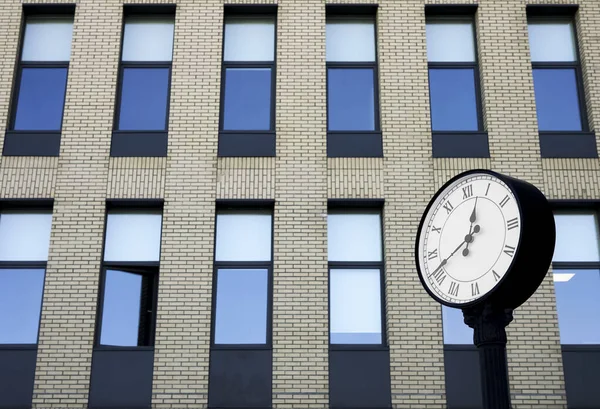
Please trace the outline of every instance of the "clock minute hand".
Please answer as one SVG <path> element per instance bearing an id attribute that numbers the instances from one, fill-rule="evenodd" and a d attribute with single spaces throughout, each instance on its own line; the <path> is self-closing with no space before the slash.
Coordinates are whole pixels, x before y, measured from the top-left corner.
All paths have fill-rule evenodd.
<path id="1" fill-rule="evenodd" d="M 441 264 L 428 276 L 431 276 L 437 273 L 442 267 L 446 265 L 449 259 L 466 243 L 466 240 L 463 240 L 457 248 L 447 257 L 441 261 Z"/>

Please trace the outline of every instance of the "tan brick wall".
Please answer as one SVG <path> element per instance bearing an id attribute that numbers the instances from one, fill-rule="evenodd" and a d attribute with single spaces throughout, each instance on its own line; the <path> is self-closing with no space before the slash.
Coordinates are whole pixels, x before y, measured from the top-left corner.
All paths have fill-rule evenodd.
<path id="1" fill-rule="evenodd" d="M 176 44 L 174 48 L 169 128 L 168 158 L 166 167 L 165 198 L 155 355 L 153 394 L 153 406 L 157 408 L 188 408 L 205 407 L 207 400 L 212 283 L 217 145 L 220 83 L 222 21 L 223 9 L 220 1 L 205 1 L 183 0 L 177 2 L 175 29 Z"/>
<path id="2" fill-rule="evenodd" d="M 46 278 L 33 402 L 35 407 L 84 407 L 87 402 L 94 330 L 103 233 L 109 148 L 111 135 L 121 19 L 120 7 L 117 1 L 109 2 L 80 1 L 76 9 L 61 142 L 61 149 L 56 177 L 55 200 L 50 251 Z M 98 24 L 98 16 L 103 16 L 102 24 Z"/>
<path id="3" fill-rule="evenodd" d="M 478 3 L 477 34 L 486 130 L 489 134 L 491 159 L 432 159 L 424 16 L 424 4 L 456 4 L 457 0 L 370 0 L 378 6 L 378 44 L 381 119 L 385 158 L 326 159 L 325 6 L 323 0 L 234 0 L 226 4 L 278 4 L 276 118 L 277 158 L 217 158 L 221 63 L 223 0 L 133 1 L 113 0 L 78 0 L 75 22 L 60 158 L 1 157 L 0 162 L 0 198 L 55 198 L 53 226 L 42 317 L 34 400 L 36 408 L 84 408 L 87 404 L 106 198 L 165 198 L 154 381 L 153 406 L 159 408 L 199 408 L 207 404 L 215 206 L 215 199 L 275 199 L 273 342 L 273 403 L 276 408 L 328 408 L 328 294 L 326 213 L 328 198 L 385 198 L 384 224 L 387 338 L 390 345 L 393 405 L 398 408 L 445 408 L 441 308 L 427 296 L 416 276 L 413 253 L 417 224 L 431 195 L 449 178 L 466 169 L 489 168 L 534 182 L 552 199 L 600 199 L 600 161 L 596 159 L 540 159 L 524 0 L 462 1 L 466 4 Z M 122 21 L 123 3 L 177 3 L 169 130 L 168 158 L 109 158 Z M 509 365 L 514 409 L 565 408 L 564 385 L 552 279 L 548 277 L 536 295 L 516 313 L 509 330 Z M 600 34 L 600 2 L 552 0 L 553 4 L 580 4 L 578 31 L 590 123 L 593 127 L 600 113 Z M 0 13 L 0 127 L 6 129 L 18 47 L 21 1 L 4 0 Z M 329 0 L 331 4 L 355 4 L 353 0 Z"/>
<path id="4" fill-rule="evenodd" d="M 328 287 L 326 225 L 327 199 L 327 173 L 325 114 L 325 8 L 320 0 L 280 0 L 278 9 L 277 44 L 277 157 L 274 231 L 273 357 L 273 407 L 278 408 L 328 408 Z"/>

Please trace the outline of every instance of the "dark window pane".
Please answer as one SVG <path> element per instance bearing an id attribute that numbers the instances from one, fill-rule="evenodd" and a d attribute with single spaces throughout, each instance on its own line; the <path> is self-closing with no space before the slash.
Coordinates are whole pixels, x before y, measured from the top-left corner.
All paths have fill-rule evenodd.
<path id="1" fill-rule="evenodd" d="M 102 316 L 100 344 L 104 345 L 121 346 L 136 346 L 140 345 L 139 339 L 140 325 L 140 316 L 143 315 L 142 306 L 142 276 L 138 274 L 134 274 L 115 270 L 106 270 Z"/>
<path id="2" fill-rule="evenodd" d="M 268 271 L 264 269 L 218 269 L 215 322 L 215 344 L 266 344 L 267 324 L 268 280 Z"/>
<path id="3" fill-rule="evenodd" d="M 44 282 L 44 269 L 2 269 L 0 273 L 0 344 L 33 344 L 37 343 Z"/>
<path id="4" fill-rule="evenodd" d="M 223 122 L 223 130 L 270 130 L 271 114 L 271 68 L 226 68 Z"/>
<path id="5" fill-rule="evenodd" d="M 432 131 L 478 131 L 478 125 L 474 69 L 468 69 L 429 69 L 429 76 L 430 96 L 432 123 Z"/>
<path id="6" fill-rule="evenodd" d="M 67 76 L 67 68 L 22 68 L 14 128 L 16 130 L 30 130 L 59 131 L 61 127 L 65 97 Z"/>
<path id="7" fill-rule="evenodd" d="M 371 131 L 375 130 L 374 74 L 373 69 L 341 69 L 333 68 L 328 70 L 328 129 L 332 131 Z"/>
<path id="8" fill-rule="evenodd" d="M 556 270 L 554 274 L 555 289 L 561 344 L 600 344 L 600 270 Z"/>
<path id="9" fill-rule="evenodd" d="M 574 69 L 533 69 L 534 90 L 535 92 L 538 126 L 540 131 L 581 131 L 582 127 L 576 77 Z"/>
<path id="10" fill-rule="evenodd" d="M 125 68 L 123 73 L 121 101 L 119 119 L 119 130 L 166 130 L 169 78 L 169 68 Z"/>

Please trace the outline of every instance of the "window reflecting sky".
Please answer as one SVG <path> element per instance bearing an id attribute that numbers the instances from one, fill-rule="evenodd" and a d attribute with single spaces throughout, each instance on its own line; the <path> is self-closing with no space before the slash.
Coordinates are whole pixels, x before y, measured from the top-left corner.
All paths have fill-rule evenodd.
<path id="1" fill-rule="evenodd" d="M 61 129 L 62 116 L 65 98 L 67 75 L 67 68 L 24 68 L 22 71 L 14 127 L 15 130 L 34 130 L 57 131 Z"/>
<path id="2" fill-rule="evenodd" d="M 463 311 L 459 309 L 442 306 L 443 330 L 444 344 L 464 344 L 473 345 L 473 329 L 472 329 L 464 323 Z"/>
<path id="3" fill-rule="evenodd" d="M 134 274 L 115 270 L 107 270 L 104 292 L 100 342 L 102 345 L 121 346 L 138 346 L 138 339 L 141 302 L 142 280 L 142 276 L 138 274 Z"/>
<path id="4" fill-rule="evenodd" d="M 166 121 L 168 97 L 169 68 L 126 68 L 123 73 L 121 102 L 119 120 L 119 130 L 166 130 Z"/>
<path id="5" fill-rule="evenodd" d="M 215 319 L 215 344 L 266 344 L 267 324 L 268 280 L 268 271 L 264 269 L 219 269 L 218 272 Z"/>
<path id="6" fill-rule="evenodd" d="M 45 271 L 41 269 L 0 269 L 0 344 L 33 344 L 37 343 L 38 332 L 41 310 Z"/>
<path id="7" fill-rule="evenodd" d="M 223 130 L 269 130 L 271 118 L 271 68 L 226 68 L 223 126 Z"/>
<path id="8" fill-rule="evenodd" d="M 562 344 L 600 344 L 600 270 L 555 270 L 554 274 L 556 299 L 561 341 Z"/>
<path id="9" fill-rule="evenodd" d="M 575 69 L 533 69 L 533 75 L 538 125 L 540 131 L 581 131 L 582 129 L 579 102 L 576 82 Z"/>
<path id="10" fill-rule="evenodd" d="M 375 130 L 374 74 L 372 68 L 362 69 L 346 69 L 330 68 L 328 71 L 328 129 L 332 131 L 371 131 Z"/>
<path id="11" fill-rule="evenodd" d="M 429 73 L 432 131 L 478 131 L 478 126 L 475 85 L 474 69 L 430 69 Z"/>

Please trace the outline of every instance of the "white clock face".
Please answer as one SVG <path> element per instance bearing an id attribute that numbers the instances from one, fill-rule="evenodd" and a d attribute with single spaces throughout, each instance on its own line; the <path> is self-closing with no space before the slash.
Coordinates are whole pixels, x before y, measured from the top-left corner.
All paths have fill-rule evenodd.
<path id="1" fill-rule="evenodd" d="M 419 238 L 417 253 L 421 274 L 426 287 L 441 300 L 447 303 L 460 305 L 473 302 L 492 291 L 508 271 L 519 243 L 521 234 L 521 214 L 513 193 L 504 182 L 489 173 L 471 173 L 455 181 L 444 189 L 436 198 L 424 218 Z"/>

